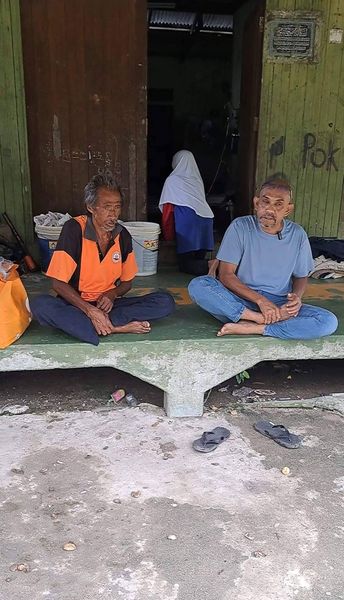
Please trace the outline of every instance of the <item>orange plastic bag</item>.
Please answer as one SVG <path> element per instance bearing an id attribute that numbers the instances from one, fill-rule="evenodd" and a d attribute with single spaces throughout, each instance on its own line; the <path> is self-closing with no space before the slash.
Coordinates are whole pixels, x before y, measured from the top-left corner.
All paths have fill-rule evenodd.
<path id="1" fill-rule="evenodd" d="M 18 266 L 14 265 L 6 273 L 0 269 L 0 349 L 6 348 L 20 337 L 27 328 L 31 320 L 29 309 L 27 293 L 16 270 Z"/>

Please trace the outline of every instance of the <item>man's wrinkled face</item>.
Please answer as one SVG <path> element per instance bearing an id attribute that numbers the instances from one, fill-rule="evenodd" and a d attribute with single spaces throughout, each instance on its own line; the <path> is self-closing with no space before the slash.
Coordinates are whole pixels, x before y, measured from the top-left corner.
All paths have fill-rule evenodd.
<path id="1" fill-rule="evenodd" d="M 98 192 L 96 205 L 92 208 L 88 208 L 92 215 L 94 224 L 104 231 L 111 232 L 114 228 L 120 215 L 122 204 L 120 193 L 103 188 L 101 188 Z"/>
<path id="2" fill-rule="evenodd" d="M 254 205 L 257 217 L 262 229 L 267 231 L 272 230 L 279 230 L 285 217 L 293 210 L 293 205 L 291 199 L 290 192 L 282 188 L 274 188 L 264 187 L 259 196 L 254 198 Z"/>

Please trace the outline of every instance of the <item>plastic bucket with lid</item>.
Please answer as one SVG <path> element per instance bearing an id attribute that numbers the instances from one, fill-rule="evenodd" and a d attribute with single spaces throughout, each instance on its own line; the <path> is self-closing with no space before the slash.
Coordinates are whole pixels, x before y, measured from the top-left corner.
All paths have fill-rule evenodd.
<path id="1" fill-rule="evenodd" d="M 136 275 L 140 276 L 147 276 L 157 274 L 158 252 L 160 228 L 159 224 L 148 222 L 138 222 L 122 222 L 123 226 L 128 230 L 132 237 L 133 243 L 133 248 L 139 271 Z"/>
<path id="2" fill-rule="evenodd" d="M 37 225 L 36 224 L 35 229 L 38 239 L 39 248 L 40 252 L 41 266 L 43 273 L 47 270 L 53 253 L 56 248 L 57 242 L 61 233 L 62 227 Z"/>

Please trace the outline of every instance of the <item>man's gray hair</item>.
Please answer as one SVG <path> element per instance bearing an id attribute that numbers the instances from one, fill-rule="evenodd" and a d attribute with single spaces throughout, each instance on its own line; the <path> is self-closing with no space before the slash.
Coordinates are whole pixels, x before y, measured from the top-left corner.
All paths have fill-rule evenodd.
<path id="1" fill-rule="evenodd" d="M 280 189 L 288 192 L 292 201 L 293 197 L 293 193 L 291 185 L 287 179 L 283 174 L 276 174 L 271 177 L 267 180 L 262 183 L 258 191 L 258 195 L 260 195 L 263 189 L 267 188 L 272 189 Z"/>
<path id="2" fill-rule="evenodd" d="M 90 181 L 87 184 L 84 189 L 84 199 L 86 208 L 92 208 L 96 205 L 98 197 L 98 191 L 103 188 L 114 192 L 118 192 L 123 200 L 122 192 L 113 175 L 109 170 L 104 172 L 100 172 L 92 177 Z"/>

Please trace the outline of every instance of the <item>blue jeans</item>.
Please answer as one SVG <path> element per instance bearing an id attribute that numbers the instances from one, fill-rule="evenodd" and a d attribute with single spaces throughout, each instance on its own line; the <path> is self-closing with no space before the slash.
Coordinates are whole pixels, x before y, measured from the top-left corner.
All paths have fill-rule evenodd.
<path id="1" fill-rule="evenodd" d="M 33 316 L 41 325 L 56 328 L 82 341 L 95 345 L 99 345 L 99 337 L 90 319 L 78 308 L 70 304 L 61 298 L 48 295 L 41 295 L 30 300 L 30 308 Z M 121 297 L 116 299 L 113 308 L 108 315 L 113 325 L 118 326 L 125 325 L 133 321 L 152 321 L 167 317 L 175 310 L 175 301 L 169 293 L 161 291 L 138 297 Z"/>
<path id="2" fill-rule="evenodd" d="M 246 308 L 257 311 L 258 308 L 256 304 L 241 298 L 230 291 L 218 280 L 209 276 L 202 276 L 194 279 L 190 282 L 188 290 L 193 301 L 220 321 L 224 323 L 229 321 L 238 322 Z M 335 332 L 338 326 L 338 321 L 336 316 L 328 310 L 319 307 L 303 304 L 297 316 L 290 319 L 265 326 L 263 335 L 283 339 L 313 339 L 329 335 Z M 276 296 L 262 291 L 257 292 L 280 307 L 287 302 L 287 297 Z"/>

